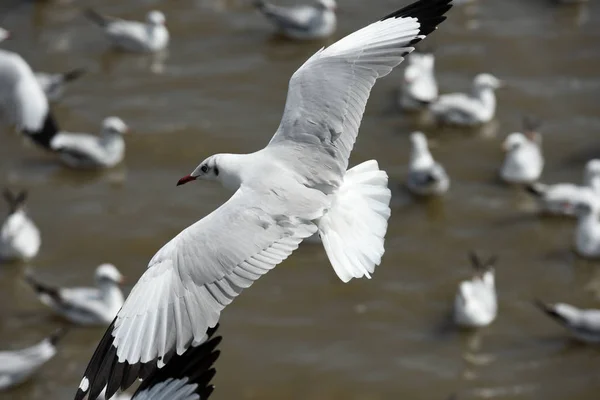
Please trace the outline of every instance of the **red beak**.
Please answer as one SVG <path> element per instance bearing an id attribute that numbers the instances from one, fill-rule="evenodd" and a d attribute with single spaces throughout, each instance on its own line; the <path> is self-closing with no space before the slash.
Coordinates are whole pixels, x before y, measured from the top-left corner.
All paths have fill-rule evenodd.
<path id="1" fill-rule="evenodd" d="M 188 176 L 185 176 L 178 181 L 177 186 L 179 186 L 195 180 L 197 178 L 190 175 L 186 175 Z"/>

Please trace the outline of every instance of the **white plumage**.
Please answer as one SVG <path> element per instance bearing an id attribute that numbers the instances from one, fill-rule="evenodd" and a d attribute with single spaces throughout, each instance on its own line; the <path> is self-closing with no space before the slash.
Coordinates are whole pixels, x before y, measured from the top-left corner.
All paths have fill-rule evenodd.
<path id="1" fill-rule="evenodd" d="M 478 74 L 474 80 L 471 94 L 459 93 L 447 94 L 439 96 L 438 99 L 430 104 L 429 109 L 435 119 L 440 123 L 462 126 L 476 126 L 489 122 L 494 118 L 496 109 L 496 101 L 495 90 L 501 87 L 502 83 L 499 79 L 490 74 Z"/>
<path id="2" fill-rule="evenodd" d="M 578 221 L 575 233 L 575 249 L 582 257 L 595 259 L 600 257 L 600 202 L 596 201 L 585 201 L 575 205 L 575 212 L 578 217 Z"/>
<path id="3" fill-rule="evenodd" d="M 470 259 L 473 267 L 475 271 L 473 277 L 460 283 L 458 291 L 455 298 L 454 307 L 454 319 L 456 324 L 461 327 L 470 328 L 484 327 L 492 323 L 496 317 L 497 313 L 497 297 L 495 285 L 495 278 L 494 265 L 496 260 L 495 256 L 483 263 L 475 254 L 471 252 Z"/>
<path id="4" fill-rule="evenodd" d="M 4 261 L 29 260 L 35 257 L 38 253 L 41 243 L 41 236 L 37 227 L 28 215 L 26 211 L 25 204 L 27 197 L 27 191 L 22 191 L 15 195 L 5 188 L 3 194 L 9 206 L 10 211 L 8 216 L 3 223 L 0 229 L 0 260 Z"/>
<path id="5" fill-rule="evenodd" d="M 403 109 L 408 111 L 419 110 L 425 108 L 438 97 L 438 88 L 434 70 L 435 60 L 433 53 L 423 53 L 413 52 L 407 59 L 407 65 L 403 74 L 403 84 L 400 91 L 399 104 Z"/>
<path id="6" fill-rule="evenodd" d="M 443 166 L 434 160 L 430 152 L 426 136 L 421 132 L 413 132 L 410 137 L 411 149 L 408 175 L 406 184 L 409 190 L 418 195 L 441 195 L 448 191 L 450 184 L 450 180 Z"/>
<path id="7" fill-rule="evenodd" d="M 541 135 L 533 124 L 526 119 L 525 124 L 525 133 L 518 132 L 514 132 L 508 135 L 503 143 L 503 149 L 505 152 L 505 157 L 500 170 L 500 176 L 506 183 L 523 184 L 527 184 L 535 182 L 539 179 L 542 173 L 544 165 L 544 160 L 541 147 Z"/>
<path id="8" fill-rule="evenodd" d="M 215 180 L 236 191 L 226 203 L 179 234 L 155 254 L 98 347 L 82 379 L 76 398 L 94 397 L 108 384 L 107 395 L 130 386 L 141 364 L 144 372 L 163 366 L 174 355 L 205 341 L 207 329 L 216 325 L 222 310 L 257 279 L 287 258 L 303 240 L 319 230 L 331 261 L 341 280 L 369 275 L 380 261 L 389 212 L 389 192 L 384 171 L 379 171 L 375 162 L 364 163 L 348 171 L 348 160 L 356 138 L 369 93 L 377 79 L 389 73 L 413 49 L 412 45 L 434 30 L 450 7 L 449 0 L 422 0 L 366 27 L 317 52 L 296 71 L 290 80 L 287 101 L 280 126 L 266 148 L 250 154 L 217 154 L 206 159 L 189 175 L 179 180 L 181 184 L 200 179 Z M 346 210 L 351 199 L 357 204 L 355 214 Z M 353 219 L 339 222 L 335 215 Z M 337 229 L 352 229 L 343 234 Z M 367 243 L 356 243 L 365 238 Z"/>
<path id="9" fill-rule="evenodd" d="M 43 283 L 34 278 L 30 271 L 26 274 L 26 281 L 35 291 L 40 301 L 62 317 L 76 324 L 85 325 L 107 325 L 111 323 L 124 302 L 123 295 L 119 286 L 124 278 L 113 264 L 103 264 L 97 267 L 95 275 L 96 288 L 87 287 L 75 288 L 56 288 Z"/>
<path id="10" fill-rule="evenodd" d="M 556 321 L 566 329 L 576 339 L 583 342 L 596 344 L 600 343 L 600 310 L 594 309 L 581 309 L 565 303 L 558 303 L 554 304 L 544 303 L 540 301 L 536 301 L 537 306 L 545 313 Z"/>

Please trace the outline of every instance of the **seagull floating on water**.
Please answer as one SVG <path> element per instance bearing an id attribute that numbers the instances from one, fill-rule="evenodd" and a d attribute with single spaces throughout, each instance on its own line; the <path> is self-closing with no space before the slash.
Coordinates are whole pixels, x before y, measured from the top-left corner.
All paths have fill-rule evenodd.
<path id="1" fill-rule="evenodd" d="M 575 212 L 578 217 L 578 221 L 575 233 L 575 249 L 580 256 L 593 259 L 600 258 L 600 203 L 594 199 L 594 201 L 590 201 L 578 203 L 575 207 Z"/>
<path id="2" fill-rule="evenodd" d="M 569 183 L 549 184 L 545 184 L 537 182 L 532 184 L 527 187 L 528 191 L 538 198 L 543 210 L 551 214 L 572 216 L 576 216 L 575 209 L 576 205 L 580 203 L 595 202 L 600 202 L 600 160 L 595 159 L 589 161 L 586 165 L 584 173 L 583 185 L 578 185 Z"/>
<path id="3" fill-rule="evenodd" d="M 270 4 L 263 0 L 255 0 L 254 5 L 277 29 L 282 34 L 293 39 L 311 39 L 324 38 L 334 34 L 336 27 L 336 4 L 335 0 L 316 0 L 314 5 L 303 5 L 287 7 Z"/>
<path id="4" fill-rule="evenodd" d="M 111 323 L 124 302 L 123 295 L 119 286 L 123 281 L 123 276 L 113 264 L 103 264 L 97 267 L 95 274 L 96 288 L 87 287 L 77 288 L 59 288 L 40 282 L 28 271 L 25 278 L 27 283 L 33 288 L 41 302 L 69 321 L 82 325 L 107 325 Z"/>
<path id="5" fill-rule="evenodd" d="M 13 351 L 0 351 L 0 390 L 5 390 L 24 382 L 39 370 L 42 366 L 56 355 L 57 351 L 57 344 L 67 331 L 64 328 L 59 330 L 35 345 L 24 349 Z"/>
<path id="6" fill-rule="evenodd" d="M 440 123 L 462 126 L 475 126 L 484 124 L 490 122 L 495 115 L 496 107 L 496 101 L 495 90 L 502 86 L 502 82 L 497 78 L 490 74 L 478 74 L 474 80 L 471 94 L 457 93 L 440 95 L 438 99 L 430 104 L 429 109 L 436 120 Z"/>
<path id="7" fill-rule="evenodd" d="M 540 124 L 526 119 L 524 123 L 525 127 L 525 133 L 515 132 L 508 135 L 503 143 L 503 148 L 506 153 L 503 163 L 500 170 L 500 176 L 506 183 L 523 184 L 529 184 L 537 181 L 541 176 L 544 164 L 544 160 L 541 148 L 541 136 L 538 130 Z"/>
<path id="8" fill-rule="evenodd" d="M 376 160 L 367 161 L 348 170 L 348 160 L 354 144 L 369 94 L 377 79 L 386 75 L 413 50 L 412 46 L 431 32 L 446 18 L 442 15 L 451 8 L 451 0 L 420 0 L 318 51 L 295 72 L 291 79 L 282 122 L 266 148 L 250 154 L 219 154 L 208 157 L 190 174 L 179 180 L 178 185 L 198 180 L 217 181 L 236 192 L 227 202 L 207 216 L 184 230 L 157 252 L 98 346 L 85 372 L 75 398 L 80 400 L 87 396 L 94 399 L 106 385 L 108 396 L 131 385 L 138 376 L 144 376 L 168 363 L 173 354 L 182 354 L 191 346 L 197 346 L 205 340 L 207 329 L 216 325 L 223 309 L 256 280 L 287 258 L 303 240 L 318 231 L 329 259 L 338 277 L 345 282 L 353 278 L 370 277 L 383 254 L 391 194 L 387 186 L 387 174 L 379 169 Z"/>
<path id="9" fill-rule="evenodd" d="M 443 166 L 434 160 L 430 152 L 426 136 L 421 132 L 413 132 L 410 137 L 411 145 L 411 150 L 409 168 L 409 172 L 407 180 L 407 186 L 410 191 L 419 195 L 441 195 L 448 191 L 450 184 L 449 178 Z"/>
<path id="10" fill-rule="evenodd" d="M 54 73 L 36 72 L 35 77 L 49 100 L 54 101 L 61 97 L 64 91 L 65 84 L 81 77 L 86 71 L 84 68 L 77 68 L 64 73 Z"/>
<path id="11" fill-rule="evenodd" d="M 100 136 L 82 133 L 52 132 L 50 136 L 42 134 L 38 134 L 30 136 L 37 144 L 55 154 L 63 164 L 71 168 L 78 169 L 94 169 L 111 168 L 121 163 L 125 155 L 125 141 L 123 136 L 128 130 L 127 126 L 120 118 L 112 116 L 104 119 Z"/>
<path id="12" fill-rule="evenodd" d="M 21 260 L 25 261 L 33 258 L 38 254 L 41 243 L 41 235 L 35 223 L 31 220 L 26 211 L 25 205 L 27 198 L 27 192 L 23 191 L 14 194 L 9 190 L 5 188 L 3 195 L 9 206 L 9 214 L 3 223 L 0 229 L 0 260 L 9 261 Z"/>
<path id="13" fill-rule="evenodd" d="M 147 14 L 146 22 L 130 21 L 102 15 L 93 10 L 88 9 L 85 14 L 88 18 L 102 28 L 112 45 L 117 48 L 125 51 L 146 53 L 153 52 L 158 52 L 163 50 L 169 45 L 169 33 L 165 25 L 165 17 L 163 13 L 155 10 L 151 11 Z"/>
<path id="14" fill-rule="evenodd" d="M 399 103 L 402 108 L 409 111 L 418 110 L 425 108 L 438 97 L 438 88 L 434 71 L 435 59 L 433 53 L 422 53 L 415 51 L 407 58 L 407 66 L 404 71 L 404 81 L 400 91 Z"/>
<path id="15" fill-rule="evenodd" d="M 546 303 L 538 300 L 535 303 L 543 312 L 552 318 L 569 331 L 573 337 L 580 341 L 588 343 L 600 343 L 600 310 L 592 309 L 584 310 L 565 303 L 558 303 L 554 304 Z"/>
<path id="16" fill-rule="evenodd" d="M 483 263 L 475 253 L 470 253 L 470 260 L 474 269 L 474 274 L 471 279 L 461 282 L 454 303 L 454 318 L 457 325 L 462 327 L 471 328 L 483 327 L 492 323 L 496 317 L 497 313 L 497 296 L 495 286 L 495 275 L 494 268 L 496 261 L 496 257 L 492 257 Z"/>

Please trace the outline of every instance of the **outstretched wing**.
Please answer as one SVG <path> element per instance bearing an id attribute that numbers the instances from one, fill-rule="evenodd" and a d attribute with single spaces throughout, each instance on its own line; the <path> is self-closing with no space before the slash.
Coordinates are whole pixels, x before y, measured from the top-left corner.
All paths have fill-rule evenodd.
<path id="1" fill-rule="evenodd" d="M 337 165 L 340 176 L 347 170 L 349 156 L 354 144 L 370 92 L 376 80 L 386 75 L 403 60 L 406 55 L 414 50 L 413 46 L 431 32 L 446 18 L 442 15 L 451 7 L 451 0 L 420 0 L 374 23 L 347 36 L 330 46 L 317 52 L 296 71 L 290 80 L 285 109 L 280 125 L 268 146 L 276 146 L 290 141 L 306 146 L 333 158 Z"/>
<path id="2" fill-rule="evenodd" d="M 297 208 L 286 199 L 282 200 L 275 191 L 266 190 L 262 192 L 242 186 L 224 205 L 182 232 L 162 248 L 151 260 L 148 268 L 134 287 L 116 318 L 102 339 L 87 368 L 75 399 L 82 399 L 89 392 L 89 399 L 95 399 L 107 384 L 107 397 L 111 397 L 119 387 L 124 391 L 139 376 L 143 378 L 166 363 L 174 353 L 181 354 L 192 345 L 197 345 L 205 341 L 207 329 L 216 325 L 222 310 L 245 288 L 285 259 L 295 250 L 303 239 L 315 233 L 317 228 L 311 221 L 315 215 L 309 215 L 308 207 L 302 205 Z"/>

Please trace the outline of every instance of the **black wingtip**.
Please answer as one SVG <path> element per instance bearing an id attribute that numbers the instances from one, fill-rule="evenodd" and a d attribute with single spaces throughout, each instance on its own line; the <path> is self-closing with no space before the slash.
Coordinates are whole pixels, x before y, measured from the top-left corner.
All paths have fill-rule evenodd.
<path id="1" fill-rule="evenodd" d="M 86 72 L 87 74 L 87 69 L 82 67 L 83 68 L 76 68 L 63 74 L 63 79 L 65 82 L 69 82 L 77 79 L 84 75 Z"/>
<path id="2" fill-rule="evenodd" d="M 93 22 L 102 27 L 105 27 L 108 23 L 108 19 L 93 9 L 91 8 L 87 8 L 84 12 L 84 16 L 86 17 Z"/>
<path id="3" fill-rule="evenodd" d="M 35 143 L 39 146 L 47 150 L 52 150 L 50 145 L 52 140 L 59 130 L 58 125 L 51 112 L 49 111 L 45 117 L 44 124 L 40 130 L 34 131 L 26 129 L 23 130 L 23 133 L 31 139 Z"/>
<path id="4" fill-rule="evenodd" d="M 253 2 L 253 6 L 258 9 L 260 10 L 263 9 L 266 5 L 265 1 L 263 0 L 254 0 Z"/>
<path id="5" fill-rule="evenodd" d="M 69 331 L 69 329 L 65 327 L 61 327 L 51 334 L 48 338 L 48 339 L 53 346 L 56 346 L 66 335 Z"/>
<path id="6" fill-rule="evenodd" d="M 543 192 L 540 188 L 539 185 L 533 184 L 529 184 L 525 186 L 525 190 L 532 195 L 538 197 L 542 196 Z"/>
<path id="7" fill-rule="evenodd" d="M 539 309 L 547 315 L 560 322 L 565 322 L 565 320 L 562 315 L 557 312 L 553 304 L 547 303 L 537 298 L 533 300 L 533 304 Z"/>
<path id="8" fill-rule="evenodd" d="M 427 35 L 437 28 L 437 26 L 446 19 L 445 13 L 452 8 L 452 0 L 419 0 L 382 18 L 381 21 L 393 18 L 411 17 L 417 19 L 420 24 L 420 28 L 419 35 Z M 417 43 L 420 39 L 420 37 L 413 42 Z"/>

